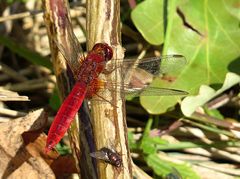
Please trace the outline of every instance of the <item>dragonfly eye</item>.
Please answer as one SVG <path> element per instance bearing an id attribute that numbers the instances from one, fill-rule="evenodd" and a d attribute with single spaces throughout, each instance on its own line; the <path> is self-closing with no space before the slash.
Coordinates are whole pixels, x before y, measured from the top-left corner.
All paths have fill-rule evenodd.
<path id="1" fill-rule="evenodd" d="M 113 55 L 113 51 L 111 47 L 106 44 L 104 48 L 105 54 L 105 59 L 108 61 L 112 59 Z"/>
<path id="2" fill-rule="evenodd" d="M 108 61 L 112 59 L 113 53 L 112 48 L 106 43 L 99 43 L 95 44 L 92 50 L 95 51 L 99 52 L 97 53 L 101 53 L 103 54 L 106 61 Z"/>

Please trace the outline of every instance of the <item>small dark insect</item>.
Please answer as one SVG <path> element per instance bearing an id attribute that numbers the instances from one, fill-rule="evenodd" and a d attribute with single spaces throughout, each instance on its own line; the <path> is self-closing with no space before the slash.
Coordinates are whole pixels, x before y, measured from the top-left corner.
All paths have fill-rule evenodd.
<path id="1" fill-rule="evenodd" d="M 105 161 L 105 162 L 110 164 L 118 168 L 122 166 L 122 159 L 120 155 L 121 154 L 118 154 L 115 150 L 104 147 L 99 150 L 95 152 L 90 153 L 90 156 L 95 158 L 98 159 Z"/>

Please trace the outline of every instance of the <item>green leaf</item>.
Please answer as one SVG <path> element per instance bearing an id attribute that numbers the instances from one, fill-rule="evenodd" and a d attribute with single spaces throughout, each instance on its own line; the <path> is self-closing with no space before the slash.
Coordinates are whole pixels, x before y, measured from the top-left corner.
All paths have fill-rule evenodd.
<path id="1" fill-rule="evenodd" d="M 226 4 L 226 9 L 227 9 L 229 13 L 235 16 L 240 20 L 240 16 L 239 5 L 239 0 L 224 0 L 225 6 Z"/>
<path id="2" fill-rule="evenodd" d="M 51 95 L 50 99 L 49 100 L 49 105 L 56 111 L 60 108 L 61 104 L 61 103 L 58 93 L 57 87 L 56 86 L 52 94 Z"/>
<path id="3" fill-rule="evenodd" d="M 218 95 L 222 93 L 222 92 L 239 83 L 240 81 L 240 76 L 233 73 L 227 73 L 226 78 L 222 87 L 222 88 L 216 91 L 212 88 L 208 86 L 204 85 L 201 86 L 199 92 L 200 93 L 196 96 L 190 96 L 185 98 L 182 102 L 181 109 L 184 115 L 187 116 L 191 116 L 194 111 L 200 106 L 201 106 Z"/>
<path id="4" fill-rule="evenodd" d="M 163 0 L 146 0 L 141 3 L 132 11 L 131 16 L 133 22 L 138 30 L 147 41 L 151 44 L 158 45 L 163 43 L 163 16 Z"/>
<path id="5" fill-rule="evenodd" d="M 182 177 L 182 178 L 195 179 L 200 179 L 200 178 L 192 169 L 189 164 L 186 163 L 182 164 L 177 164 L 160 158 L 159 155 L 155 154 L 151 154 L 146 157 L 146 161 L 148 165 L 152 168 L 157 175 L 164 177 L 168 175 L 170 173 L 172 173 L 173 169 L 176 169 L 178 172 Z"/>
<path id="6" fill-rule="evenodd" d="M 62 144 L 60 143 L 62 142 L 58 143 L 56 146 L 56 150 L 61 154 L 59 155 L 66 155 L 70 153 L 71 152 L 69 146 Z"/>
<path id="7" fill-rule="evenodd" d="M 157 86 L 184 90 L 192 94 L 196 94 L 198 91 L 200 86 L 204 84 L 206 85 L 223 83 L 225 76 L 228 71 L 240 73 L 239 68 L 240 62 L 239 58 L 240 54 L 240 36 L 239 19 L 230 13 L 226 6 L 231 6 L 232 1 L 221 1 L 215 0 L 207 1 L 200 0 L 196 1 L 175 1 L 179 4 L 176 5 L 174 1 L 169 1 L 167 29 L 164 44 L 164 50 L 163 54 L 180 54 L 185 56 L 188 61 L 188 65 L 182 70 L 180 74 L 172 73 L 167 74 L 167 77 L 176 77 L 175 81 L 171 83 L 159 79 Z M 160 114 L 166 112 L 168 108 L 173 107 L 180 99 L 180 97 L 148 97 L 144 96 L 140 98 L 142 106 L 151 114 Z M 185 19 L 186 23 L 190 25 L 184 25 L 184 19 Z M 179 13 L 177 12 L 177 8 L 179 9 Z"/>
<path id="8" fill-rule="evenodd" d="M 18 43 L 12 40 L 12 39 L 5 36 L 1 36 L 0 34 L 0 44 L 1 44 L 7 47 L 13 52 L 24 58 L 30 62 L 34 64 L 44 66 L 48 68 L 48 69 L 52 69 L 52 65 L 48 58 L 46 58 L 42 56 L 35 52 L 34 52 L 27 48 L 22 45 L 22 43 Z"/>
<path id="9" fill-rule="evenodd" d="M 141 146 L 141 150 L 142 149 L 144 154 L 151 154 L 155 153 L 159 150 L 160 150 L 163 145 L 166 149 L 166 146 L 168 146 L 169 142 L 164 139 L 162 139 L 159 137 L 148 137 L 150 136 L 146 137 L 142 140 Z"/>
<path id="10" fill-rule="evenodd" d="M 138 148 L 138 144 L 137 143 L 135 138 L 134 140 L 134 136 L 133 132 L 130 132 L 129 130 L 128 135 L 128 143 L 131 150 L 136 149 Z"/>
<path id="11" fill-rule="evenodd" d="M 205 113 L 210 116 L 220 119 L 224 119 L 224 117 L 220 112 L 220 111 L 216 109 L 212 109 L 204 108 Z"/>
<path id="12" fill-rule="evenodd" d="M 153 118 L 151 117 L 150 117 L 145 128 L 140 144 L 140 149 L 144 150 L 143 151 L 143 153 L 148 154 L 152 154 L 157 152 L 156 144 L 165 145 L 168 143 L 167 141 L 158 137 L 150 137 L 149 134 L 150 133 L 153 122 Z"/>

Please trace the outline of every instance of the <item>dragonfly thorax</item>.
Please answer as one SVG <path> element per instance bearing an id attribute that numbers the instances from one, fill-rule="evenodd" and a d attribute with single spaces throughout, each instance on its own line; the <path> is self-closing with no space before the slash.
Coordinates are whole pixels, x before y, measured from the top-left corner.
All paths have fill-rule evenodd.
<path id="1" fill-rule="evenodd" d="M 91 51 L 88 54 L 84 61 L 83 61 L 77 76 L 79 80 L 80 80 L 88 85 L 89 85 L 98 78 L 99 74 L 103 71 L 106 65 L 107 61 L 111 59 L 113 55 L 113 53 L 112 49 L 108 44 L 104 43 L 99 43 L 95 44 Z"/>
<path id="2" fill-rule="evenodd" d="M 104 70 L 106 63 L 106 62 L 103 57 L 98 54 L 92 53 L 91 53 L 87 56 L 86 60 L 84 60 L 79 71 L 77 79 L 78 79 L 83 82 L 87 84 L 85 85 L 90 85 L 92 81 L 96 80 L 101 72 Z"/>

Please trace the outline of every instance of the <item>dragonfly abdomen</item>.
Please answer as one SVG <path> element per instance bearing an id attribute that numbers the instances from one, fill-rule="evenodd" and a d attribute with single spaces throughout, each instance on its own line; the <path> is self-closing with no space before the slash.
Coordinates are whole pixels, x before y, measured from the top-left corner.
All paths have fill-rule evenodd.
<path id="1" fill-rule="evenodd" d="M 77 81 L 72 90 L 63 103 L 58 111 L 58 112 L 50 128 L 48 135 L 45 151 L 48 152 L 59 142 L 64 135 L 73 120 L 83 101 L 86 95 L 87 87 L 85 83 L 78 82 Z"/>

